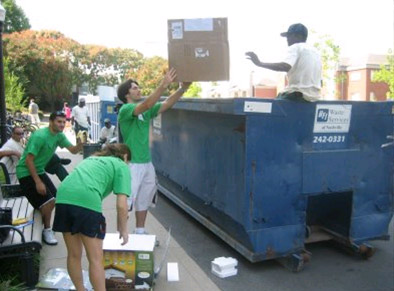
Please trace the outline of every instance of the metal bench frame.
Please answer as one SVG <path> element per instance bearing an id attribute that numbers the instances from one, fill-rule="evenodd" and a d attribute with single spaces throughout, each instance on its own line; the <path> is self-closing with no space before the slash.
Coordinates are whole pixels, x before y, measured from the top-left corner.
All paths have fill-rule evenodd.
<path id="1" fill-rule="evenodd" d="M 11 207 L 12 211 L 13 219 L 20 217 L 24 217 L 28 220 L 33 220 L 33 224 L 28 225 L 20 228 L 12 225 L 2 225 L 0 228 L 10 228 L 10 233 L 4 242 L 0 244 L 0 259 L 5 259 L 15 257 L 20 257 L 21 277 L 27 287 L 34 288 L 38 281 L 38 271 L 34 265 L 34 255 L 39 254 L 42 247 L 42 232 L 43 224 L 41 214 L 37 209 L 36 211 L 22 194 L 19 185 L 11 185 L 3 184 L 1 187 L 1 192 L 4 196 L 0 198 L 0 203 L 1 207 Z"/>

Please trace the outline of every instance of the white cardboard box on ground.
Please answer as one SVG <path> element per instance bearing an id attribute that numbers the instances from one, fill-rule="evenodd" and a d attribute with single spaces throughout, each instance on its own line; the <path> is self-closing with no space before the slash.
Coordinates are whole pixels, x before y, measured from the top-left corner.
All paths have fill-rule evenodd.
<path id="1" fill-rule="evenodd" d="M 144 235 L 130 234 L 129 239 L 127 244 L 121 245 L 122 241 L 117 233 L 107 233 L 103 242 L 103 263 L 106 274 L 106 279 L 110 280 L 112 276 L 115 277 L 127 279 L 131 279 L 133 286 L 143 285 L 147 284 L 151 287 L 153 285 L 154 275 L 154 259 L 155 235 Z"/>
<path id="2" fill-rule="evenodd" d="M 235 259 L 230 257 L 220 257 L 218 258 L 214 258 L 216 259 L 211 262 L 211 269 L 212 273 L 220 277 L 220 278 L 224 278 L 230 276 L 236 275 L 237 274 L 237 270 L 236 268 L 239 262 Z"/>
<path id="3" fill-rule="evenodd" d="M 219 272 L 213 269 L 211 270 L 213 274 L 221 278 L 225 278 L 231 276 L 233 276 L 237 274 L 237 270 L 235 267 L 234 269 L 224 270 L 226 271 Z"/>
<path id="4" fill-rule="evenodd" d="M 238 262 L 236 259 L 229 257 L 217 257 L 219 258 L 215 258 L 211 263 L 211 267 L 218 272 L 221 272 L 225 270 L 233 269 L 238 266 Z"/>
<path id="5" fill-rule="evenodd" d="M 179 281 L 179 274 L 178 263 L 174 262 L 168 262 L 167 265 L 167 281 L 171 282 L 178 281 Z"/>

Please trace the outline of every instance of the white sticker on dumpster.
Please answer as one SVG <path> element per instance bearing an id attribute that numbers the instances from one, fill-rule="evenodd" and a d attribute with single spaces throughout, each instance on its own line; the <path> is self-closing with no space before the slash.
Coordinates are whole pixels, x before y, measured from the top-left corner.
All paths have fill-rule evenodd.
<path id="1" fill-rule="evenodd" d="M 153 119 L 153 133 L 157 135 L 161 135 L 162 122 L 161 118 L 161 114 L 158 115 L 158 116 Z"/>
<path id="2" fill-rule="evenodd" d="M 268 102 L 254 102 L 246 101 L 244 104 L 244 112 L 248 112 L 267 113 L 271 113 L 272 111 L 272 103 Z"/>
<path id="3" fill-rule="evenodd" d="M 314 133 L 347 133 L 349 130 L 351 115 L 352 105 L 346 105 L 334 104 L 330 105 L 326 104 L 317 104 L 314 123 Z"/>

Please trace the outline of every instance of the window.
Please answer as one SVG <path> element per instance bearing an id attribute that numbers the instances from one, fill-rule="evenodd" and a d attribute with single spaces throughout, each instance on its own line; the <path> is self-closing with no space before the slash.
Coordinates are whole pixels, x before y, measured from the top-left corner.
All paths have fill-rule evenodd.
<path id="1" fill-rule="evenodd" d="M 372 101 L 378 101 L 376 96 L 374 92 L 370 92 L 370 96 L 369 100 Z"/>

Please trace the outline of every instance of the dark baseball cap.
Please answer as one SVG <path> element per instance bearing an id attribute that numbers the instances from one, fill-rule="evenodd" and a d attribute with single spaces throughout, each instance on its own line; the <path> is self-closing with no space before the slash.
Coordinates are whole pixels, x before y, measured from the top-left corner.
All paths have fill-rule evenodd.
<path id="1" fill-rule="evenodd" d="M 286 37 L 291 34 L 296 34 L 301 35 L 307 37 L 308 35 L 308 30 L 304 25 L 300 23 L 298 23 L 290 25 L 287 31 L 280 34 L 282 37 Z"/>

